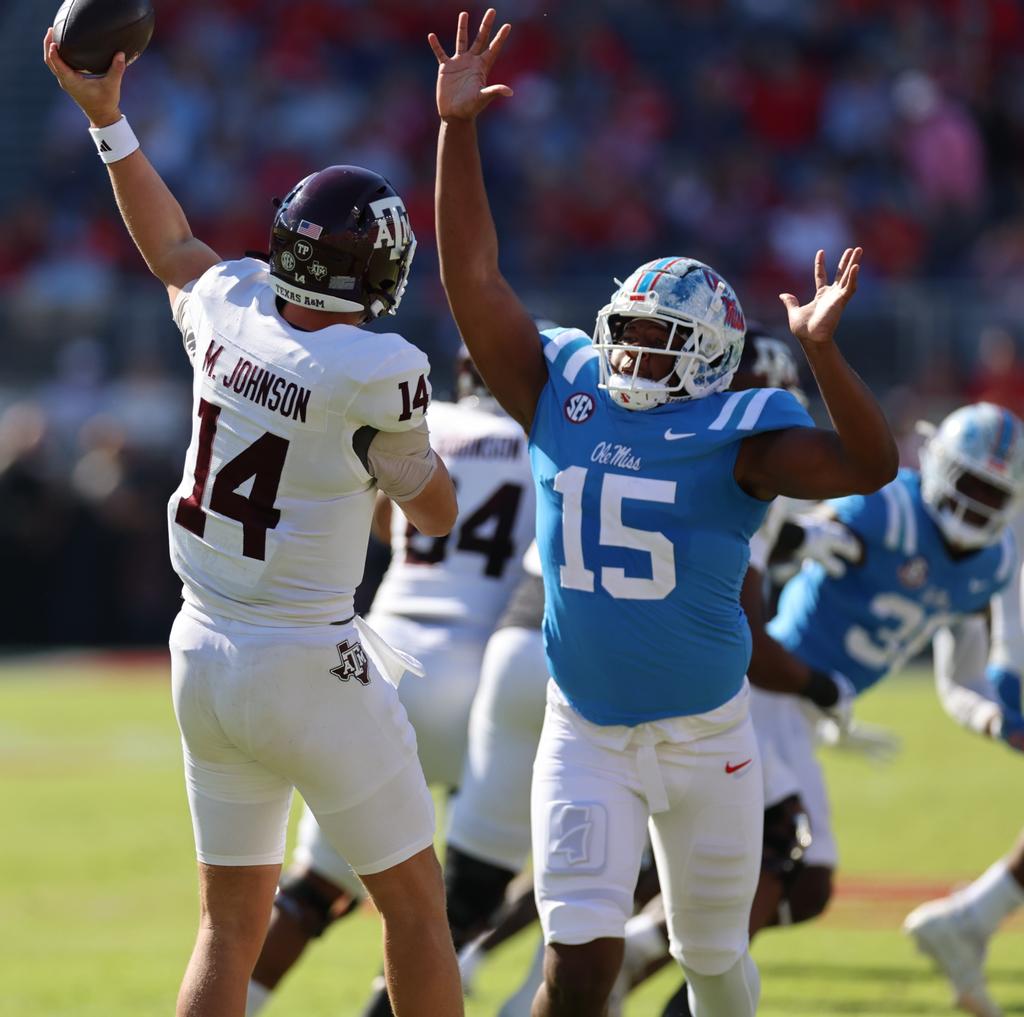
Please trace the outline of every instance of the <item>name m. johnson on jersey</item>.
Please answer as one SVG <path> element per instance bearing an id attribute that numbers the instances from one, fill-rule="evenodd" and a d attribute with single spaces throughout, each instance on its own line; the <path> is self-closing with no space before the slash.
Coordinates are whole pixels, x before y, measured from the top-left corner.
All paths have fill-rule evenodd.
<path id="1" fill-rule="evenodd" d="M 255 364 L 246 357 L 238 357 L 230 374 L 222 375 L 221 381 L 223 385 L 253 402 L 285 417 L 306 422 L 307 408 L 311 394 L 310 390 Z M 212 340 L 204 356 L 203 370 L 212 378 L 218 359 L 223 351 L 223 346 L 216 346 Z"/>

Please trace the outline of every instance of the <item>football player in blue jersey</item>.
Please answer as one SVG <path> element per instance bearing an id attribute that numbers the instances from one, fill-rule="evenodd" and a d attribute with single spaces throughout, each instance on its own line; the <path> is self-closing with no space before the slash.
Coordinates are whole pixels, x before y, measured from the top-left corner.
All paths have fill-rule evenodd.
<path id="1" fill-rule="evenodd" d="M 936 638 L 936 668 L 944 702 L 963 722 L 1018 748 L 1024 746 L 1024 718 L 1020 716 L 1019 667 L 1024 655 L 1015 542 L 1007 524 L 1024 502 L 1024 425 L 1010 412 L 987 403 L 958 409 L 941 423 L 921 451 L 921 471 L 902 470 L 895 481 L 872 495 L 843 498 L 830 504 L 834 520 L 860 543 L 860 559 L 831 574 L 817 561 L 805 566 L 784 588 L 776 617 L 759 633 L 755 625 L 752 713 L 762 755 L 775 763 L 775 780 L 791 789 L 808 817 L 812 838 L 797 863 L 779 868 L 766 831 L 762 869 L 749 931 L 812 920 L 828 907 L 838 856 L 826 787 L 815 753 L 816 730 L 823 714 L 807 701 L 829 708 L 841 735 L 848 725 L 854 698 L 896 669 Z M 951 971 L 958 997 L 973 1014 L 992 1017 L 982 975 L 980 933 L 970 931 L 959 945 L 937 906 L 916 911 L 911 928 L 919 943 Z M 1015 898 L 1013 879 L 982 880 L 990 911 Z M 687 1017 L 692 1010 L 682 990 L 667 1005 L 661 1017 Z M 991 610 L 993 632 L 986 662 L 983 622 L 974 616 Z M 991 695 L 984 700 L 968 692 L 970 685 L 987 685 Z"/>
<path id="2" fill-rule="evenodd" d="M 862 556 L 840 576 L 829 576 L 820 564 L 807 565 L 783 590 L 777 615 L 766 628 L 777 650 L 771 659 L 780 687 L 820 682 L 846 689 L 836 717 L 848 717 L 853 698 L 902 665 L 937 635 L 953 640 L 968 617 L 991 610 L 992 642 L 984 677 L 993 690 L 993 701 L 1003 705 L 997 732 L 1012 745 L 1020 735 L 1019 666 L 1024 657 L 1024 641 L 1017 598 L 1001 595 L 1018 573 L 1016 545 L 1006 525 L 1024 501 L 1024 425 L 1008 411 L 987 403 L 964 407 L 947 417 L 921 450 L 921 471 L 901 470 L 896 480 L 874 494 L 849 497 L 832 502 L 833 517 L 861 542 Z M 799 865 L 784 876 L 763 870 L 750 930 L 808 920 L 820 914 L 830 901 L 837 851 L 831 828 L 826 788 L 814 752 L 815 719 L 796 695 L 753 689 L 752 712 L 761 749 L 789 768 L 814 836 Z"/>
<path id="3" fill-rule="evenodd" d="M 437 98 L 441 120 L 437 189 L 437 226 L 442 278 L 457 323 L 491 392 L 528 431 L 538 504 L 538 541 L 545 581 L 545 648 L 553 681 L 534 773 L 532 829 L 537 901 L 547 945 L 544 982 L 533 1004 L 534 1017 L 602 1014 L 621 962 L 623 926 L 629 916 L 649 820 L 675 957 L 686 971 L 698 1017 L 748 1017 L 756 1012 L 760 981 L 748 950 L 747 922 L 761 855 L 763 791 L 745 676 L 751 641 L 738 599 L 750 542 L 773 496 L 820 498 L 876 490 L 895 476 L 898 454 L 881 409 L 832 341 L 843 309 L 855 291 L 861 251 L 847 250 L 830 285 L 822 251 L 815 260 L 816 296 L 805 305 L 784 294 L 791 329 L 802 344 L 836 429 L 819 431 L 791 393 L 775 389 L 726 393 L 742 349 L 745 320 L 733 290 L 712 268 L 686 257 L 656 259 L 633 273 L 599 314 L 593 340 L 577 330 L 552 329 L 541 334 L 503 276 L 476 143 L 475 117 L 497 96 L 512 94 L 505 85 L 487 85 L 487 75 L 511 28 L 505 26 L 491 39 L 495 13 L 489 9 L 471 46 L 467 14 L 459 15 L 455 55 L 449 57 L 434 34 L 429 39 L 440 65 Z"/>
<path id="4" fill-rule="evenodd" d="M 1002 1017 L 1003 1011 L 989 994 L 983 967 L 989 942 L 1007 916 L 1024 906 L 1024 831 L 1013 848 L 968 885 L 947 896 L 921 904 L 907 916 L 903 928 L 922 952 L 933 958 L 952 986 L 956 1005 L 976 1017 Z M 936 689 L 945 712 L 964 728 L 1002 743 L 1019 752 L 1024 752 L 1024 715 L 1018 674 L 985 668 L 991 653 L 990 631 L 985 619 L 974 615 L 936 634 L 933 650 Z M 1020 615 L 1021 583 L 1011 580 L 1003 597 L 1003 610 L 1010 616 Z M 1024 514 L 1018 513 L 1011 524 L 1019 548 L 1024 541 Z"/>

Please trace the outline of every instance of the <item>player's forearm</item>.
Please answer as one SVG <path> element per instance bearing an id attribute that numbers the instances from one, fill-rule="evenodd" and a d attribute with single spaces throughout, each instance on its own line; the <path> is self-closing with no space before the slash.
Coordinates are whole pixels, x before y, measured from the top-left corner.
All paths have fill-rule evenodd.
<path id="1" fill-rule="evenodd" d="M 163 180 L 150 163 L 142 150 L 138 149 L 127 157 L 107 166 L 117 204 L 128 231 L 151 272 L 163 282 L 178 284 L 191 280 L 174 278 L 176 257 L 185 245 L 194 239 L 184 212 Z"/>
<path id="2" fill-rule="evenodd" d="M 400 503 L 400 507 L 408 520 L 425 536 L 434 537 L 442 537 L 449 534 L 456 521 L 458 512 L 457 498 L 454 486 L 443 460 L 437 455 L 436 460 L 436 468 L 424 490 L 412 500 Z"/>
<path id="3" fill-rule="evenodd" d="M 949 680 L 936 671 L 936 688 L 942 707 L 949 717 L 961 726 L 978 734 L 997 737 L 1001 713 L 1000 707 L 994 702 L 973 689 Z"/>
<path id="4" fill-rule="evenodd" d="M 758 569 L 752 567 L 747 570 L 741 591 L 741 605 L 747 618 L 752 640 L 752 653 L 747 675 L 751 683 L 765 690 L 784 693 L 800 694 L 810 681 L 811 669 L 790 653 L 768 634 L 765 628 L 764 608 L 762 592 L 763 576 Z"/>
<path id="5" fill-rule="evenodd" d="M 484 182 L 475 121 L 457 120 L 440 124 L 436 193 L 436 222 L 441 278 L 458 319 L 458 309 L 482 280 L 499 278 L 498 241 Z"/>
<path id="6" fill-rule="evenodd" d="M 762 628 L 761 632 L 752 632 L 752 653 L 748 676 L 752 684 L 770 691 L 802 695 L 811 680 L 811 669 L 791 654 L 766 632 Z"/>
<path id="7" fill-rule="evenodd" d="M 805 353 L 828 411 L 846 461 L 844 471 L 851 485 L 851 492 L 869 493 L 887 484 L 895 477 L 899 463 L 898 450 L 882 409 L 869 389 L 849 365 L 835 344 L 830 342 L 822 344 L 804 344 Z"/>
<path id="8" fill-rule="evenodd" d="M 474 123 L 470 121 L 442 122 L 439 139 L 436 193 L 436 217 L 441 276 L 456 323 L 481 376 L 498 402 L 528 431 L 547 376 L 545 362 L 534 323 L 498 268 L 498 241 L 484 185 Z"/>

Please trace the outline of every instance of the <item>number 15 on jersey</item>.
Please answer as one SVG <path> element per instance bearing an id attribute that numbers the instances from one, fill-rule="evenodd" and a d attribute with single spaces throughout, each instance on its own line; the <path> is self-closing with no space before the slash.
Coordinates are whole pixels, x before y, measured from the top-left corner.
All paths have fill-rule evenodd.
<path id="1" fill-rule="evenodd" d="M 595 473 L 589 483 L 600 483 L 600 527 L 598 541 L 600 546 L 624 548 L 647 553 L 651 562 L 651 578 L 627 576 L 623 568 L 604 566 L 600 567 L 600 582 L 603 589 L 616 599 L 637 600 L 661 600 L 676 587 L 675 551 L 671 542 L 663 533 L 626 526 L 622 520 L 623 502 L 629 500 L 652 503 L 675 504 L 677 482 L 610 473 Z M 594 593 L 596 575 L 584 560 L 583 541 L 583 492 L 592 471 L 587 468 L 574 466 L 557 473 L 553 489 L 562 495 L 562 532 L 565 562 L 558 571 L 561 588 Z"/>

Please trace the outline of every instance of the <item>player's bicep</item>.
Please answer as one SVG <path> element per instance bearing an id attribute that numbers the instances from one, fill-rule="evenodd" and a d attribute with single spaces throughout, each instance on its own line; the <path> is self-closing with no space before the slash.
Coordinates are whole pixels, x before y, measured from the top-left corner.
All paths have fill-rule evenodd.
<path id="1" fill-rule="evenodd" d="M 188 240 L 169 249 L 159 263 L 153 266 L 153 271 L 166 286 L 169 300 L 173 309 L 181 291 L 199 279 L 207 271 L 222 260 L 216 252 L 202 241 L 193 237 Z"/>
<path id="2" fill-rule="evenodd" d="M 763 498 L 781 495 L 802 499 L 818 500 L 843 496 L 859 490 L 857 468 L 848 458 L 837 435 L 832 431 L 810 427 L 792 427 L 784 430 L 764 432 L 744 439 L 737 458 L 735 475 L 738 482 L 749 492 Z"/>
<path id="3" fill-rule="evenodd" d="M 533 319 L 504 278 L 499 276 L 475 287 L 452 308 L 462 337 L 481 376 L 496 399 L 513 418 L 529 432 L 540 395 L 547 381 L 547 373 L 537 329 Z"/>

